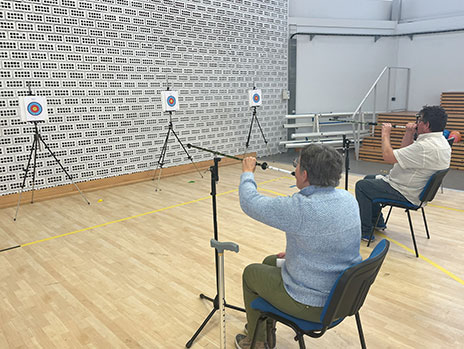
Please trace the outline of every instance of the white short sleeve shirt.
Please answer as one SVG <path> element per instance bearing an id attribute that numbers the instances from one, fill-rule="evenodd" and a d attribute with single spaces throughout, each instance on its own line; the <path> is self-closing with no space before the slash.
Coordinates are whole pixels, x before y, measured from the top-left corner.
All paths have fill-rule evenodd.
<path id="1" fill-rule="evenodd" d="M 450 166 L 451 152 L 451 147 L 441 132 L 432 132 L 419 135 L 416 141 L 412 144 L 406 147 L 399 149 L 395 149 L 393 152 L 397 162 L 386 177 L 382 178 L 387 182 L 404 196 L 412 203 L 416 205 L 420 204 L 419 196 L 432 174 L 437 171 L 445 169 Z"/>

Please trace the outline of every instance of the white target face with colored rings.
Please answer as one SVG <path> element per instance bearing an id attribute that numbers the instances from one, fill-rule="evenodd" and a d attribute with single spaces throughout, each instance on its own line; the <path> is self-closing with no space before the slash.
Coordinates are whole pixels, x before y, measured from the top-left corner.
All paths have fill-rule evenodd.
<path id="1" fill-rule="evenodd" d="M 40 103 L 36 102 L 31 102 L 27 107 L 27 112 L 31 115 L 36 117 L 41 115 L 40 114 L 42 113 L 43 109 L 42 105 Z"/>
<path id="2" fill-rule="evenodd" d="M 21 120 L 26 122 L 35 121 L 48 121 L 48 116 L 46 98 L 42 96 L 25 96 L 20 98 L 20 114 Z"/>
<path id="3" fill-rule="evenodd" d="M 262 104 L 262 99 L 261 90 L 255 89 L 248 91 L 249 95 L 249 105 L 250 107 L 254 107 L 261 106 Z"/>
<path id="4" fill-rule="evenodd" d="M 162 91 L 161 93 L 161 97 L 163 112 L 170 111 L 175 111 L 179 110 L 178 99 L 178 91 Z"/>

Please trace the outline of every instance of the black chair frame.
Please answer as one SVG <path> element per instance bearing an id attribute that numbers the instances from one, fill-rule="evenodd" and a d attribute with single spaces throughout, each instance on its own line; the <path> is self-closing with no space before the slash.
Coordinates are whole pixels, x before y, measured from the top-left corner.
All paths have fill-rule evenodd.
<path id="1" fill-rule="evenodd" d="M 367 259 L 345 270 L 341 275 L 335 284 L 330 295 L 324 310 L 320 329 L 314 330 L 302 330 L 295 322 L 271 312 L 261 311 L 261 314 L 257 321 L 257 328 L 264 321 L 268 319 L 272 319 L 285 325 L 293 329 L 295 333 L 294 339 L 299 342 L 299 349 L 305 349 L 304 334 L 313 338 L 319 338 L 328 330 L 338 325 L 348 316 L 355 315 L 360 342 L 363 349 L 366 348 L 366 345 L 359 312 L 364 302 L 369 290 L 375 279 L 387 254 L 390 244 L 389 240 L 383 239 L 375 248 L 381 251 L 375 256 Z M 255 347 L 257 330 L 255 331 L 252 341 L 251 348 Z"/>
<path id="2" fill-rule="evenodd" d="M 435 172 L 431 177 L 424 188 L 420 196 L 421 201 L 419 206 L 414 205 L 409 202 L 395 202 L 384 200 L 387 202 L 382 202 L 382 199 L 374 200 L 374 203 L 380 204 L 381 208 L 377 217 L 375 224 L 372 229 L 367 246 L 370 246 L 371 240 L 381 215 L 383 208 L 390 205 L 390 208 L 384 224 L 387 224 L 393 207 L 403 208 L 407 214 L 411 234 L 416 257 L 419 257 L 413 226 L 410 212 L 411 210 L 416 211 L 421 209 L 423 219 L 427 237 L 427 239 L 430 239 L 430 235 L 426 218 L 424 207 L 423 208 L 424 203 L 429 202 L 433 200 L 443 180 L 443 179 L 450 169 L 451 168 L 446 169 Z"/>

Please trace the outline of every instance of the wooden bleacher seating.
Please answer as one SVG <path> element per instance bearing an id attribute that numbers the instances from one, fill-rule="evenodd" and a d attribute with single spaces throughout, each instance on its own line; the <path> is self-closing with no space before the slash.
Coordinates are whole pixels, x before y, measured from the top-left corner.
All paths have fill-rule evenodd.
<path id="1" fill-rule="evenodd" d="M 464 92 L 443 92 L 441 96 L 441 105 L 446 111 L 448 115 L 448 121 L 446 129 L 453 131 L 459 131 L 462 137 L 461 142 L 452 144 L 451 168 L 460 170 L 464 170 Z"/>

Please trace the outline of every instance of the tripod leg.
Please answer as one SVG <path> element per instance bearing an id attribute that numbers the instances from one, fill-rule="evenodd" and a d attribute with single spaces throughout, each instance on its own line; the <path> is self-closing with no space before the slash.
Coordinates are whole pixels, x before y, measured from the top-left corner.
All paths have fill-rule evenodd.
<path id="1" fill-rule="evenodd" d="M 36 170 L 36 162 L 38 150 L 40 147 L 39 138 L 39 134 L 37 133 L 36 132 L 34 136 L 35 142 L 34 155 L 32 177 L 32 187 L 31 200 L 31 204 L 33 203 L 34 199 L 35 182 Z"/>
<path id="2" fill-rule="evenodd" d="M 155 191 L 162 190 L 158 188 L 160 187 L 159 186 L 161 175 L 162 169 L 164 164 L 165 154 L 166 154 L 169 136 L 172 129 L 172 123 L 170 123 L 169 126 L 162 149 L 160 155 L 154 175 L 153 180 L 154 180 L 156 176 L 156 172 L 159 168 L 157 183 L 155 190 Z"/>
<path id="3" fill-rule="evenodd" d="M 256 113 L 255 112 L 254 116 L 260 131 L 264 141 L 267 146 L 268 142 L 264 134 L 263 130 L 257 117 Z"/>
<path id="4" fill-rule="evenodd" d="M 186 347 L 189 348 L 191 347 L 194 341 L 198 336 L 202 330 L 203 329 L 214 314 L 216 312 L 217 308 L 213 308 L 209 315 L 208 315 L 204 321 L 192 337 L 186 344 Z"/>
<path id="5" fill-rule="evenodd" d="M 14 221 L 16 221 L 19 209 L 19 207 L 23 190 L 25 186 L 25 183 L 27 179 L 27 176 L 29 169 L 33 153 L 36 147 L 36 142 L 37 140 L 35 136 L 34 135 L 34 140 L 32 146 L 29 156 L 27 165 L 25 169 L 23 170 L 25 171 L 23 181 L 21 185 L 21 187 L 17 204 L 16 211 L 14 218 Z"/>
<path id="6" fill-rule="evenodd" d="M 268 141 L 267 140 L 265 136 L 262 128 L 256 114 L 256 110 L 255 109 L 254 116 L 259 129 L 264 141 L 266 146 L 267 154 L 269 155 Z"/>
<path id="7" fill-rule="evenodd" d="M 41 134 L 38 134 L 38 138 L 49 152 L 55 160 L 56 162 L 61 168 L 71 182 L 76 188 L 82 197 L 86 202 L 89 206 L 90 204 L 90 203 L 80 189 L 75 183 L 70 175 L 64 167 L 56 156 L 45 142 L 40 135 Z"/>
<path id="8" fill-rule="evenodd" d="M 194 166 L 197 172 L 200 174 L 201 178 L 203 178 L 203 176 L 197 167 L 195 163 L 185 147 L 174 130 L 175 129 L 171 129 L 172 131 L 172 132 L 183 149 L 186 154 L 188 158 Z"/>
<path id="9" fill-rule="evenodd" d="M 254 109 L 252 116 L 252 117 L 248 134 L 246 144 L 245 154 L 246 153 L 249 146 L 250 140 L 253 124 L 255 117 L 256 107 L 253 107 Z"/>

